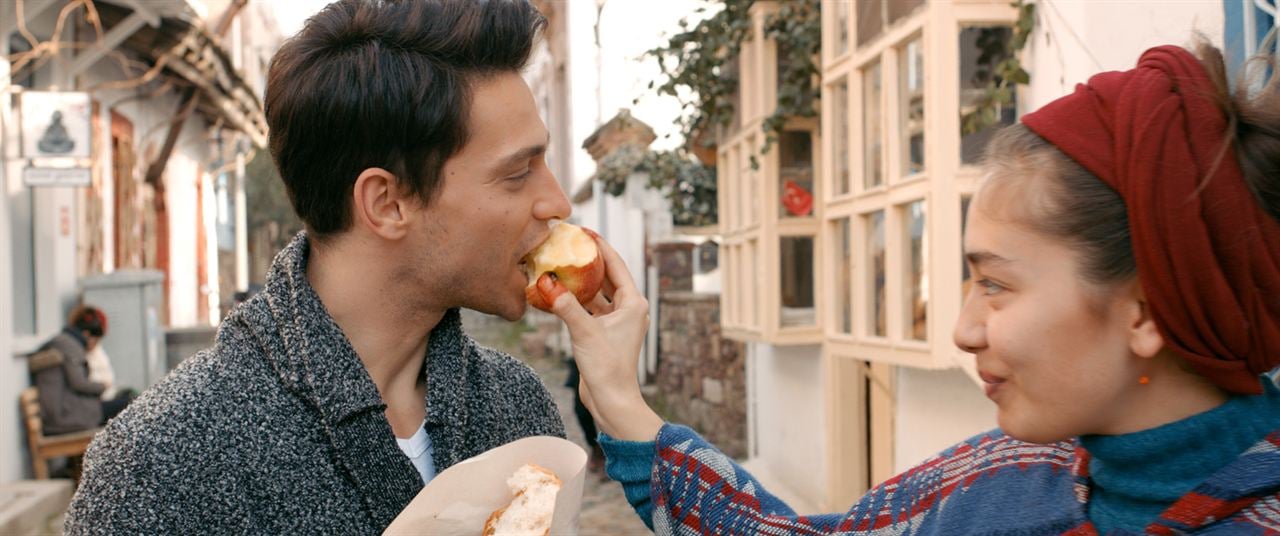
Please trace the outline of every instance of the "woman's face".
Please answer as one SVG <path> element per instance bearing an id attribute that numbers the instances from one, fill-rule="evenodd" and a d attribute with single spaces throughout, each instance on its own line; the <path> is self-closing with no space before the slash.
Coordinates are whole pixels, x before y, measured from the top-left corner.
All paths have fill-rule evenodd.
<path id="1" fill-rule="evenodd" d="M 1132 403 L 1141 373 L 1130 347 L 1131 326 L 1140 321 L 1141 308 L 1130 284 L 1108 289 L 1084 282 L 1079 275 L 1078 253 L 1063 241 L 1038 232 L 1009 214 L 1009 207 L 1028 206 L 1023 186 L 986 186 L 972 202 L 964 239 L 966 256 L 973 275 L 953 336 L 958 347 L 973 353 L 988 397 L 998 405 L 998 425 L 1010 436 L 1030 442 L 1047 443 L 1085 434 L 1123 433 L 1126 425 L 1121 416 Z"/>

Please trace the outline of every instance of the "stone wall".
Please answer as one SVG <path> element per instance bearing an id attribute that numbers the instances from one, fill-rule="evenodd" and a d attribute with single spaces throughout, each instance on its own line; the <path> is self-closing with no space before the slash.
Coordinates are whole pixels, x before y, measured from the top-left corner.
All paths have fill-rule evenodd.
<path id="1" fill-rule="evenodd" d="M 719 295 L 684 292 L 668 292 L 661 295 L 659 313 L 659 363 L 650 397 L 651 404 L 665 419 L 692 427 L 731 457 L 742 459 L 747 454 L 745 364 L 745 349 L 742 343 L 722 338 L 720 334 Z"/>

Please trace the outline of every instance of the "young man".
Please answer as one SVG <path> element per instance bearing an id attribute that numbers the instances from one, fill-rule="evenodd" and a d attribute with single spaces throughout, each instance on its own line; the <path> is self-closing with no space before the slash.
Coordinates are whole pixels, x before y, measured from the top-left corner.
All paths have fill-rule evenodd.
<path id="1" fill-rule="evenodd" d="M 308 228 L 277 256 L 263 291 L 233 311 L 223 323 L 214 347 L 193 357 L 142 396 L 98 437 L 86 456 L 85 475 L 67 518 L 68 533 L 380 533 L 436 472 L 489 449 L 529 435 L 565 435 L 555 404 L 533 371 L 507 355 L 479 346 L 461 331 L 458 307 L 466 307 L 516 320 L 525 312 L 521 258 L 548 236 L 548 220 L 568 217 L 571 207 L 543 159 L 549 137 L 519 72 L 545 19 L 525 0 L 340 0 L 318 14 L 278 52 L 271 65 L 266 100 L 271 150 L 296 209 Z"/>

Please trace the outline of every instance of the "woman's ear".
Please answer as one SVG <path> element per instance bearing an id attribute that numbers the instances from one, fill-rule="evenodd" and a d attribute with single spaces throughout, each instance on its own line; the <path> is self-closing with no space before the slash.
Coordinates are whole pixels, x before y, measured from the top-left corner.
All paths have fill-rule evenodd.
<path id="1" fill-rule="evenodd" d="M 355 223 L 366 228 L 376 235 L 385 239 L 396 240 L 402 238 L 407 232 L 408 221 L 404 197 L 397 179 L 393 174 L 383 168 L 368 168 L 361 172 L 353 186 L 353 212 Z"/>
<path id="2" fill-rule="evenodd" d="M 1140 283 L 1136 280 L 1131 283 L 1130 293 L 1134 309 L 1130 321 L 1129 328 L 1130 350 L 1136 355 L 1146 358 L 1154 357 L 1164 348 L 1165 343 L 1157 325 Z"/>

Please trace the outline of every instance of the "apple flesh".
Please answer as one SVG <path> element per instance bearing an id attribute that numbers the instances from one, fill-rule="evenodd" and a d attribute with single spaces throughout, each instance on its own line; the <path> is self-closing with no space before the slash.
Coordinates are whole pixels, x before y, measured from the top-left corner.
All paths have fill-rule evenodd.
<path id="1" fill-rule="evenodd" d="M 567 223 L 560 223 L 553 228 L 547 240 L 528 254 L 523 261 L 529 282 L 525 292 L 528 303 L 535 308 L 549 312 L 556 297 L 565 290 L 573 294 L 580 304 L 588 304 L 601 289 L 605 275 L 605 266 L 595 241 L 596 234 L 592 231 Z M 564 290 L 553 284 L 557 281 L 562 284 Z M 551 279 L 539 285 L 539 280 Z"/>

